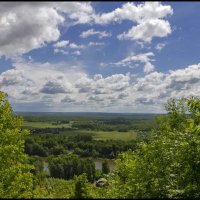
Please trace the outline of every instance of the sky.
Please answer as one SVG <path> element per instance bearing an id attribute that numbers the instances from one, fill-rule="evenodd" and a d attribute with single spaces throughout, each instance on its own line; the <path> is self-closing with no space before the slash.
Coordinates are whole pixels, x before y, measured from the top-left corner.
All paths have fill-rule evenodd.
<path id="1" fill-rule="evenodd" d="M 106 112 L 139 113 L 164 113 L 164 106 L 169 98 L 178 98 L 195 96 L 200 98 L 200 2 L 95 2 L 32 2 L 0 2 L 0 90 L 6 92 L 14 111 L 51 112 Z"/>

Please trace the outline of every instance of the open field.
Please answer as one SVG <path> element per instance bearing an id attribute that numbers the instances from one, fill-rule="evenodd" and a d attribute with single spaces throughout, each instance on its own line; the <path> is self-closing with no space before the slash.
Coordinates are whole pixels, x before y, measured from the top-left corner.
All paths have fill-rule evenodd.
<path id="1" fill-rule="evenodd" d="M 83 134 L 92 135 L 94 140 L 111 140 L 109 139 L 115 140 L 119 140 L 126 141 L 135 140 L 137 136 L 137 132 L 132 130 L 126 132 L 110 131 L 103 131 L 85 130 L 73 130 L 71 131 L 61 131 L 61 135 L 62 134 L 69 136 L 74 136 L 79 134 Z"/>
<path id="2" fill-rule="evenodd" d="M 66 128 L 70 128 L 71 126 L 71 124 L 55 124 L 51 122 L 37 122 L 33 121 L 35 122 L 24 121 L 23 127 L 30 128 L 64 128 L 62 127 Z"/>
<path id="3" fill-rule="evenodd" d="M 126 141 L 135 140 L 137 136 L 137 133 L 134 131 L 123 132 L 113 131 L 79 131 L 79 133 L 85 133 L 89 134 L 90 133 L 92 134 L 94 139 L 97 140 L 111 140 L 109 139 L 115 140 L 119 140 Z"/>

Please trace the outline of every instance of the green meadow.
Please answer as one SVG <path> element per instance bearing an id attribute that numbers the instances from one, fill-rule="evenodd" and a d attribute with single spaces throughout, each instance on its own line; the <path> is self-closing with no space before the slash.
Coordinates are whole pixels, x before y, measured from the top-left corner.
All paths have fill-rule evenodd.
<path id="1" fill-rule="evenodd" d="M 110 131 L 79 131 L 79 133 L 83 133 L 92 134 L 94 139 L 97 140 L 111 140 L 109 139 L 115 140 L 119 140 L 126 141 L 135 140 L 137 136 L 137 132 L 132 130 L 126 132 Z"/>
<path id="2" fill-rule="evenodd" d="M 67 128 L 71 127 L 71 124 L 58 124 L 51 122 L 34 122 L 36 121 L 32 122 L 28 121 L 24 121 L 23 127 L 30 128 L 64 128 L 62 127 Z"/>

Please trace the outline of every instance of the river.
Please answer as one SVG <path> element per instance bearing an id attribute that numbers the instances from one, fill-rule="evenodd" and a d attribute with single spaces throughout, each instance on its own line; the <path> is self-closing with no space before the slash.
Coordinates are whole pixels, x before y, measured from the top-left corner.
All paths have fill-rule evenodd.
<path id="1" fill-rule="evenodd" d="M 104 159 L 98 158 L 94 159 L 93 160 L 95 164 L 95 168 L 99 170 L 102 170 L 102 163 Z M 48 174 L 50 174 L 48 164 L 48 162 L 44 161 L 43 164 L 43 171 L 47 173 Z M 110 159 L 106 159 L 108 160 L 108 165 L 109 163 L 110 170 L 114 170 L 113 169 L 115 166 L 116 165 L 114 161 Z"/>
<path id="2" fill-rule="evenodd" d="M 93 159 L 93 160 L 95 164 L 95 168 L 101 170 L 102 170 L 102 163 L 104 159 L 98 158 L 97 159 Z M 110 170 L 114 170 L 113 169 L 115 166 L 116 165 L 114 161 L 110 159 L 106 159 L 108 160 L 108 165 L 109 163 Z"/>

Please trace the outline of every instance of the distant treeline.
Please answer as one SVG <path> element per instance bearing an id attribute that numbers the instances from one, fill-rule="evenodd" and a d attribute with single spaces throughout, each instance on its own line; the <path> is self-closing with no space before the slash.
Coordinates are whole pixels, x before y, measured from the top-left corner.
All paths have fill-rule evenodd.
<path id="1" fill-rule="evenodd" d="M 63 112 L 56 113 L 58 112 L 47 113 L 41 112 L 43 113 L 38 112 L 32 113 L 34 112 L 18 112 L 17 114 L 23 117 L 25 121 L 51 121 L 74 120 L 79 120 L 77 121 L 84 120 L 88 120 L 99 119 L 97 120 L 111 119 L 120 118 L 134 120 L 139 119 L 137 120 L 148 119 L 152 119 L 159 115 L 158 114 L 142 113 L 135 114 L 123 113 L 79 113 L 74 112 L 70 113 L 61 113 Z"/>

